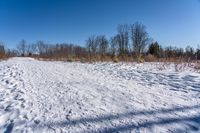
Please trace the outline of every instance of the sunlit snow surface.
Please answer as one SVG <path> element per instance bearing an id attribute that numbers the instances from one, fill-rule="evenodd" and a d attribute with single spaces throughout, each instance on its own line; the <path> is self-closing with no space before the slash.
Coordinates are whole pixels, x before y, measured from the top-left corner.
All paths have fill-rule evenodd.
<path id="1" fill-rule="evenodd" d="M 146 63 L 142 64 L 132 63 L 91 63 L 43 61 L 39 61 L 29 58 L 13 58 L 6 61 L 0 61 L 0 133 L 8 133 L 12 132 L 17 133 L 26 132 L 43 133 L 51 133 L 76 132 L 80 133 L 95 132 L 150 132 L 160 133 L 171 132 L 175 133 L 184 132 L 200 132 L 200 74 L 190 66 L 183 64 L 177 67 L 171 63 L 166 64 L 160 63 Z"/>

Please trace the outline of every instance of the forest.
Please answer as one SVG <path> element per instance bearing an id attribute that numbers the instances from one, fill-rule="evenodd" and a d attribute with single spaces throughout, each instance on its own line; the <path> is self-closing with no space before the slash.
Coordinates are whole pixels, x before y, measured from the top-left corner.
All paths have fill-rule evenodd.
<path id="1" fill-rule="evenodd" d="M 104 35 L 92 35 L 86 39 L 84 46 L 76 44 L 62 43 L 50 44 L 40 40 L 33 43 L 29 43 L 25 40 L 22 40 L 17 44 L 15 49 L 9 49 L 4 47 L 6 46 L 2 41 L 0 44 L 0 59 L 18 56 L 25 57 L 32 57 L 41 59 L 52 60 L 82 61 L 84 62 L 91 61 L 112 61 L 116 62 L 120 61 L 124 61 L 151 62 L 192 62 L 200 60 L 200 47 L 198 44 L 196 49 L 189 45 L 185 48 L 181 48 L 170 45 L 165 47 L 160 44 L 156 41 L 148 34 L 146 26 L 138 22 L 134 22 L 136 23 L 130 25 L 126 24 L 122 25 L 122 24 L 117 26 L 117 32 L 115 36 L 108 38 Z"/>

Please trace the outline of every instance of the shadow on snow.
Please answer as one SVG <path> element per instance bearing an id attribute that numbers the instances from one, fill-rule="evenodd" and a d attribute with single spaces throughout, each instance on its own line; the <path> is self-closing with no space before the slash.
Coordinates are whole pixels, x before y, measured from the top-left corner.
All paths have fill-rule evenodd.
<path id="1" fill-rule="evenodd" d="M 186 112 L 192 111 L 200 109 L 200 105 L 195 105 L 197 106 L 192 106 L 176 107 L 167 109 L 163 109 L 147 111 L 135 111 L 118 114 L 114 115 L 112 114 L 108 115 L 104 115 L 96 117 L 91 117 L 75 119 L 65 120 L 67 121 L 51 122 L 41 123 L 32 127 L 36 128 L 40 128 L 41 129 L 45 127 L 52 127 L 57 128 L 78 126 L 76 125 L 80 124 L 84 124 L 82 125 L 91 124 L 97 124 L 104 123 L 110 121 L 128 119 L 128 120 L 132 120 L 134 121 L 125 124 L 116 125 L 115 127 L 111 127 L 109 126 L 102 129 L 95 129 L 96 130 L 94 131 L 87 131 L 90 132 L 99 132 L 97 130 L 100 132 L 112 132 L 127 131 L 135 129 L 145 128 L 149 128 L 150 129 L 154 126 L 164 126 L 167 124 L 171 126 L 176 123 L 185 124 L 185 126 L 181 127 L 181 131 L 187 132 L 191 131 L 195 131 L 196 132 L 200 131 L 200 114 L 193 116 L 179 116 L 175 115 L 175 113 Z M 137 119 L 135 122 L 133 117 L 137 117 L 141 116 L 152 117 L 156 119 L 157 120 L 148 120 L 143 122 L 137 123 Z M 166 117 L 168 118 L 162 118 L 156 117 L 154 116 L 161 115 L 166 115 L 172 114 L 176 116 L 176 118 L 172 118 Z"/>

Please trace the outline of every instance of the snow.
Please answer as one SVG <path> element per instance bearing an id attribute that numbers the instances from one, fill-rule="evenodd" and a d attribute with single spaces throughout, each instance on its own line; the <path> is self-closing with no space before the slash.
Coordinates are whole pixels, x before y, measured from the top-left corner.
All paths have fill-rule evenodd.
<path id="1" fill-rule="evenodd" d="M 160 133 L 171 132 L 175 133 L 180 132 L 200 132 L 200 74 L 190 66 L 183 64 L 179 65 L 177 70 L 174 63 L 144 63 L 140 64 L 134 63 L 88 63 L 52 61 L 38 61 L 31 58 L 18 58 L 10 58 L 9 60 L 0 62 L 0 132 L 4 133 L 8 133 L 12 132 L 16 133 L 27 132 L 41 133 L 84 132 L 156 132 Z"/>

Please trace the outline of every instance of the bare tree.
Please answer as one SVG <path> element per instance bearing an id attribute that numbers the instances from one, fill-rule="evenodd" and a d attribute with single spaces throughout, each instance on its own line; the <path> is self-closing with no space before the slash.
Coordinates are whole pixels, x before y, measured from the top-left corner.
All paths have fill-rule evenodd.
<path id="1" fill-rule="evenodd" d="M 17 56 L 18 52 L 18 51 L 14 49 L 10 50 L 12 49 L 7 49 L 6 52 L 6 56 L 9 57 L 13 57 Z"/>
<path id="2" fill-rule="evenodd" d="M 105 36 L 97 36 L 96 39 L 96 43 L 98 47 L 99 45 L 99 53 L 103 58 L 105 56 L 108 51 L 108 43 L 109 43 Z"/>
<path id="3" fill-rule="evenodd" d="M 96 42 L 96 36 L 93 35 L 89 37 L 86 41 L 86 46 L 88 53 L 89 51 L 90 57 L 92 55 L 96 55 L 98 47 L 98 44 Z"/>
<path id="4" fill-rule="evenodd" d="M 137 58 L 141 57 L 141 55 L 144 51 L 146 46 L 149 44 L 150 40 L 147 31 L 146 33 L 146 28 L 143 24 L 136 22 L 135 24 L 131 25 L 131 35 L 132 43 L 135 55 L 137 56 Z"/>
<path id="5" fill-rule="evenodd" d="M 48 49 L 48 45 L 46 44 L 42 41 L 38 41 L 36 44 L 38 49 L 38 51 L 41 56 L 45 56 L 47 53 Z"/>
<path id="6" fill-rule="evenodd" d="M 185 49 L 186 58 L 189 60 L 193 57 L 196 58 L 194 57 L 195 55 L 195 51 L 191 46 L 187 46 Z"/>
<path id="7" fill-rule="evenodd" d="M 117 29 L 118 29 L 118 37 L 119 41 L 118 39 L 119 43 L 119 52 L 120 56 L 123 56 L 128 54 L 129 50 L 129 26 L 127 25 L 119 25 Z"/>
<path id="8" fill-rule="evenodd" d="M 4 58 L 5 56 L 5 52 L 4 43 L 2 42 L 0 42 L 0 58 Z"/>
<path id="9" fill-rule="evenodd" d="M 200 45 L 198 45 L 198 48 L 196 50 L 196 60 L 200 60 Z"/>
<path id="10" fill-rule="evenodd" d="M 26 52 L 27 48 L 26 50 L 27 46 L 26 41 L 25 40 L 21 40 L 18 45 L 17 47 L 18 51 L 21 55 L 21 56 L 25 56 Z"/>
<path id="11" fill-rule="evenodd" d="M 119 44 L 119 36 L 117 35 L 113 37 L 111 37 L 110 42 L 110 50 L 112 57 L 114 57 L 118 54 Z"/>
<path id="12" fill-rule="evenodd" d="M 35 55 L 39 54 L 39 52 L 38 48 L 37 43 L 33 43 L 31 44 L 30 45 L 30 49 L 32 50 L 30 50 L 33 55 Z"/>

